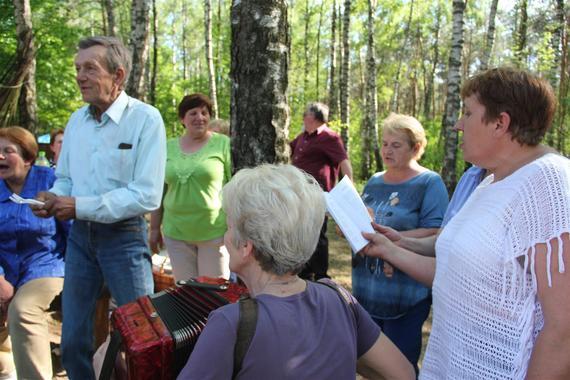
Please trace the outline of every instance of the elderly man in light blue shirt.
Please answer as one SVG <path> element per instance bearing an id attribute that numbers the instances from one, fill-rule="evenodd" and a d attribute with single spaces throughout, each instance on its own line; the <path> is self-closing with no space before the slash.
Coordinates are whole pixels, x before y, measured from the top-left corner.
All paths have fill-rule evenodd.
<path id="1" fill-rule="evenodd" d="M 48 193 L 39 193 L 38 198 L 46 202 L 44 208 L 34 210 L 37 216 L 55 216 L 60 219 L 75 219 L 70 233 L 66 257 L 63 297 L 62 362 L 70 379 L 95 379 L 92 363 L 93 349 L 93 317 L 97 298 L 105 284 L 119 305 L 131 302 L 141 296 L 152 293 L 153 289 L 150 255 L 147 243 L 146 223 L 142 215 L 159 207 L 162 195 L 166 154 L 165 129 L 160 113 L 155 108 L 128 96 L 123 90 L 131 66 L 130 53 L 119 40 L 109 37 L 92 37 L 81 40 L 75 61 L 77 82 L 86 105 L 72 115 L 65 131 L 63 146 L 56 172 L 57 180 Z"/>

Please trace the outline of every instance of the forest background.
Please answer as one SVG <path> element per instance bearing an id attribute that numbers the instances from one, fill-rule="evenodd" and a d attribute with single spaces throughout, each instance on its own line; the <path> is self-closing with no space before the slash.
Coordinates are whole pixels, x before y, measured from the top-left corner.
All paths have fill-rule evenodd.
<path id="1" fill-rule="evenodd" d="M 565 127 L 568 123 L 570 104 L 568 85 L 568 45 L 569 11 L 563 0 L 482 0 L 478 1 L 412 0 L 264 0 L 286 9 L 289 40 L 287 87 L 286 96 L 290 118 L 285 132 L 290 140 L 301 131 L 303 110 L 307 102 L 318 100 L 330 104 L 332 116 L 331 126 L 343 134 L 357 178 L 362 181 L 381 168 L 381 161 L 374 161 L 381 121 L 392 111 L 416 116 L 426 128 L 429 143 L 422 164 L 436 171 L 442 171 L 448 161 L 460 175 L 465 166 L 456 142 L 446 145 L 459 109 L 449 118 L 451 97 L 459 104 L 458 83 L 484 68 L 506 65 L 527 69 L 549 80 L 555 90 L 559 103 L 553 129 L 547 136 L 547 143 L 567 155 L 570 150 L 570 144 Z M 140 87 L 134 95 L 156 106 L 162 114 L 169 137 L 180 135 L 183 127 L 176 116 L 176 106 L 184 94 L 199 92 L 215 95 L 217 118 L 230 119 L 232 80 L 230 75 L 232 58 L 232 1 L 224 0 L 0 0 L 0 99 L 10 91 L 9 80 L 17 70 L 22 34 L 21 23 L 28 7 L 29 26 L 33 31 L 35 48 L 35 78 L 37 110 L 34 122 L 26 126 L 37 134 L 64 127 L 71 113 L 83 104 L 75 82 L 74 56 L 78 39 L 92 35 L 116 35 L 131 46 L 136 42 L 138 24 L 147 24 L 146 54 L 140 62 Z M 2 120 L 13 125 L 24 112 L 20 110 Z M 461 10 L 461 35 L 457 34 L 458 10 Z M 444 177 L 449 188 L 453 189 L 454 181 Z M 144 14 L 135 12 L 137 7 L 142 7 Z"/>

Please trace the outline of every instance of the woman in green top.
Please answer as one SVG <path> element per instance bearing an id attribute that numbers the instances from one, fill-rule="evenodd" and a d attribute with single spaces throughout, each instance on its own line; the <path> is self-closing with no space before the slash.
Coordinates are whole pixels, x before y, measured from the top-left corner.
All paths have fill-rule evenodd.
<path id="1" fill-rule="evenodd" d="M 223 244 L 223 236 L 226 230 L 225 215 L 221 207 L 221 192 L 223 185 L 229 181 L 231 175 L 230 142 L 228 137 L 209 130 L 208 126 L 212 110 L 212 104 L 209 98 L 201 93 L 184 96 L 178 107 L 178 115 L 185 128 L 185 133 L 179 138 L 170 139 L 167 144 L 167 155 L 164 197 L 160 208 L 151 214 L 150 242 L 151 250 L 156 253 L 164 243 L 171 260 L 175 280 L 185 280 L 191 277 L 204 276 L 229 278 L 229 256 Z"/>

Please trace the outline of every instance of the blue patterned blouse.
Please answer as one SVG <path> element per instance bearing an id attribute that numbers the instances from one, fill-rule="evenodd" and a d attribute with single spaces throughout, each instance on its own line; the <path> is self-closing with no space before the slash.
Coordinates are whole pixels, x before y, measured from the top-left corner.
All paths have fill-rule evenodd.
<path id="1" fill-rule="evenodd" d="M 375 222 L 403 231 L 421 228 L 440 228 L 448 203 L 448 194 L 442 179 L 436 172 L 426 171 L 402 183 L 396 184 L 389 184 L 384 182 L 383 173 L 374 174 L 364 188 L 362 196 L 364 203 L 375 211 Z M 353 261 L 352 281 L 353 293 L 362 306 L 375 318 L 382 319 L 394 319 L 402 316 L 415 305 L 430 296 L 430 289 L 421 284 L 395 268 L 393 276 L 388 279 L 383 272 L 383 261 L 377 258 L 354 256 Z"/>

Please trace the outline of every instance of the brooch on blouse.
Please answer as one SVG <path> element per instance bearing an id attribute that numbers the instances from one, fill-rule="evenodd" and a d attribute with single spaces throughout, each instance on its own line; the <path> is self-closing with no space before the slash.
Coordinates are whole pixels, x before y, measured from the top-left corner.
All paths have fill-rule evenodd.
<path id="1" fill-rule="evenodd" d="M 400 201 L 398 197 L 398 192 L 392 192 L 389 198 L 389 204 L 392 206 L 396 206 L 399 202 Z"/>

